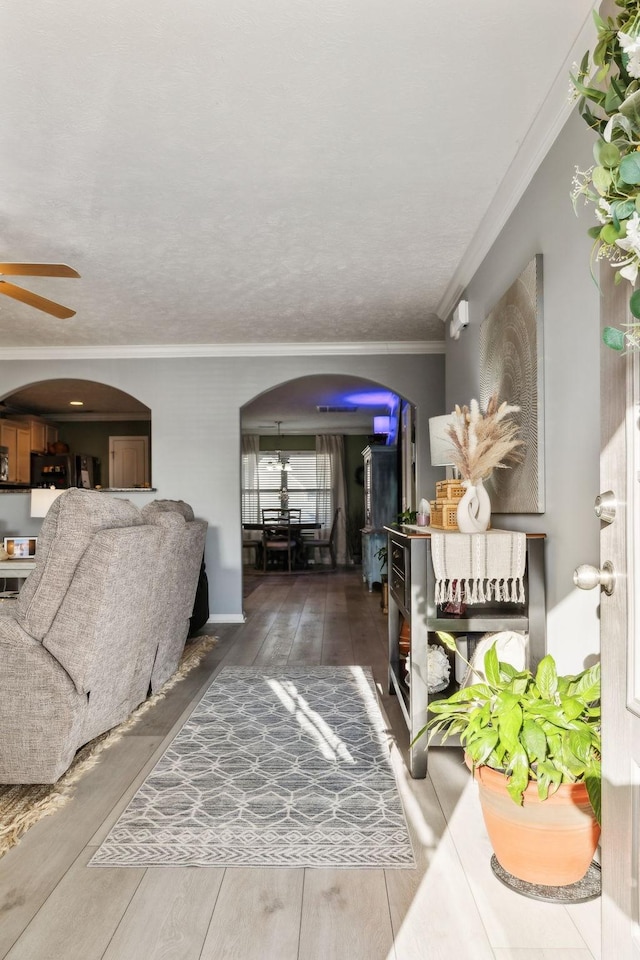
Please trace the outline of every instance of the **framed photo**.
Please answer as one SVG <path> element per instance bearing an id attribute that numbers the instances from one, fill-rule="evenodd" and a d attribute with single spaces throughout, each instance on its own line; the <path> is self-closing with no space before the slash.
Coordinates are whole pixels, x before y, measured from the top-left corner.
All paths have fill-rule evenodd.
<path id="1" fill-rule="evenodd" d="M 3 540 L 3 547 L 8 554 L 10 559 L 24 559 L 36 557 L 37 537 L 5 537 Z"/>

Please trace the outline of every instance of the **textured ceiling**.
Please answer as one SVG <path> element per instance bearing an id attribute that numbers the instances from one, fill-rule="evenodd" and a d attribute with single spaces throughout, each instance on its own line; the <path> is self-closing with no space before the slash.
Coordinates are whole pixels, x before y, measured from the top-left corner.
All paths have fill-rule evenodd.
<path id="1" fill-rule="evenodd" d="M 56 346 L 438 340 L 444 336 L 435 309 L 580 30 L 591 5 L 587 0 L 482 0 L 323 0 L 192 0 L 187 4 L 157 0 L 31 0 L 3 5 L 1 23 L 2 180 L 0 250 L 2 260 L 65 261 L 80 271 L 81 280 L 24 280 L 23 286 L 77 309 L 77 316 L 63 322 L 0 296 L 0 343 L 5 346 Z"/>

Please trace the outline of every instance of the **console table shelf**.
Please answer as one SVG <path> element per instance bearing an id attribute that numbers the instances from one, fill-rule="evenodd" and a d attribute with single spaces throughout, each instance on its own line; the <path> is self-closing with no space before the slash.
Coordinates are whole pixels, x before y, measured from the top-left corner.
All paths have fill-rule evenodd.
<path id="1" fill-rule="evenodd" d="M 535 667 L 546 652 L 546 619 L 544 573 L 544 534 L 527 534 L 525 585 L 526 603 L 481 604 L 468 607 L 463 616 L 446 615 L 435 603 L 435 578 L 432 561 L 430 532 L 418 533 L 401 526 L 385 528 L 388 539 L 389 587 L 388 633 L 389 639 L 389 692 L 396 694 L 408 728 L 410 744 L 427 722 L 429 700 L 449 696 L 456 688 L 452 670 L 452 681 L 445 690 L 435 693 L 428 691 L 427 651 L 429 640 L 436 642 L 435 631 L 470 635 L 507 630 L 529 632 L 528 654 L 530 666 Z M 425 778 L 428 756 L 426 737 L 409 748 L 410 771 L 413 778 Z M 406 658 L 401 655 L 399 639 L 401 617 L 409 624 L 410 648 L 408 684 L 404 677 Z"/>

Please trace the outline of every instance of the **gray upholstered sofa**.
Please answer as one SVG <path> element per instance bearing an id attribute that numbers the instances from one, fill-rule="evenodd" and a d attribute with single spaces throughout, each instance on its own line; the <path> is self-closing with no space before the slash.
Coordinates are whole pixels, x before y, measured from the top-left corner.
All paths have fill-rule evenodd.
<path id="1" fill-rule="evenodd" d="M 0 615 L 0 783 L 52 783 L 67 769 L 78 747 L 121 722 L 175 670 L 185 643 L 203 550 L 206 524 L 195 520 L 186 504 L 164 501 L 140 510 L 129 501 L 93 491 L 68 489 L 55 501 L 43 523 L 38 544 L 37 563 L 15 602 Z"/>
<path id="2" fill-rule="evenodd" d="M 156 693 L 176 669 L 187 638 L 204 548 L 207 526 L 206 522 L 194 519 L 193 509 L 183 501 L 157 500 L 143 507 L 142 514 L 145 522 L 155 524 L 162 532 L 162 548 L 159 555 L 155 581 L 164 587 L 156 592 L 156 599 L 152 613 L 152 632 L 157 641 L 157 650 L 151 675 L 151 691 Z M 172 589 L 165 588 L 168 583 Z"/>

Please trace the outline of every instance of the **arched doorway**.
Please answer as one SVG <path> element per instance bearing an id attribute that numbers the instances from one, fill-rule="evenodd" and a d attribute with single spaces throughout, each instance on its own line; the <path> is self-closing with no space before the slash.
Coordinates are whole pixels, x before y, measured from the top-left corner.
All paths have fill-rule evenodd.
<path id="1" fill-rule="evenodd" d="M 106 384 L 81 379 L 61 378 L 35 382 L 15 390 L 0 401 L 0 447 L 6 447 L 7 477 L 4 483 L 19 486 L 43 485 L 49 480 L 62 482 L 61 465 L 46 459 L 54 457 L 73 458 L 63 481 L 69 485 L 122 489 L 130 487 L 143 488 L 151 486 L 151 410 L 133 396 Z M 111 441 L 120 437 L 125 469 L 115 461 L 110 449 Z"/>
<path id="2" fill-rule="evenodd" d="M 344 374 L 304 376 L 282 383 L 256 397 L 241 409 L 241 428 L 243 445 L 242 520 L 260 521 L 261 504 L 293 506 L 306 497 L 306 504 L 327 502 L 317 489 L 310 493 L 296 478 L 296 464 L 301 475 L 311 469 L 321 447 L 320 437 L 339 436 L 343 451 L 341 466 L 345 488 L 343 525 L 339 555 L 343 563 L 359 564 L 361 560 L 361 531 L 364 525 L 364 476 L 363 449 L 372 444 L 383 445 L 394 451 L 393 457 L 398 478 L 397 499 L 392 508 L 392 520 L 402 509 L 415 509 L 415 442 L 413 408 L 411 402 L 377 382 Z M 261 535 L 245 528 L 243 558 L 244 571 L 255 562 L 255 551 L 250 547 Z M 322 527 L 320 537 L 328 536 L 333 507 L 317 518 Z"/>

